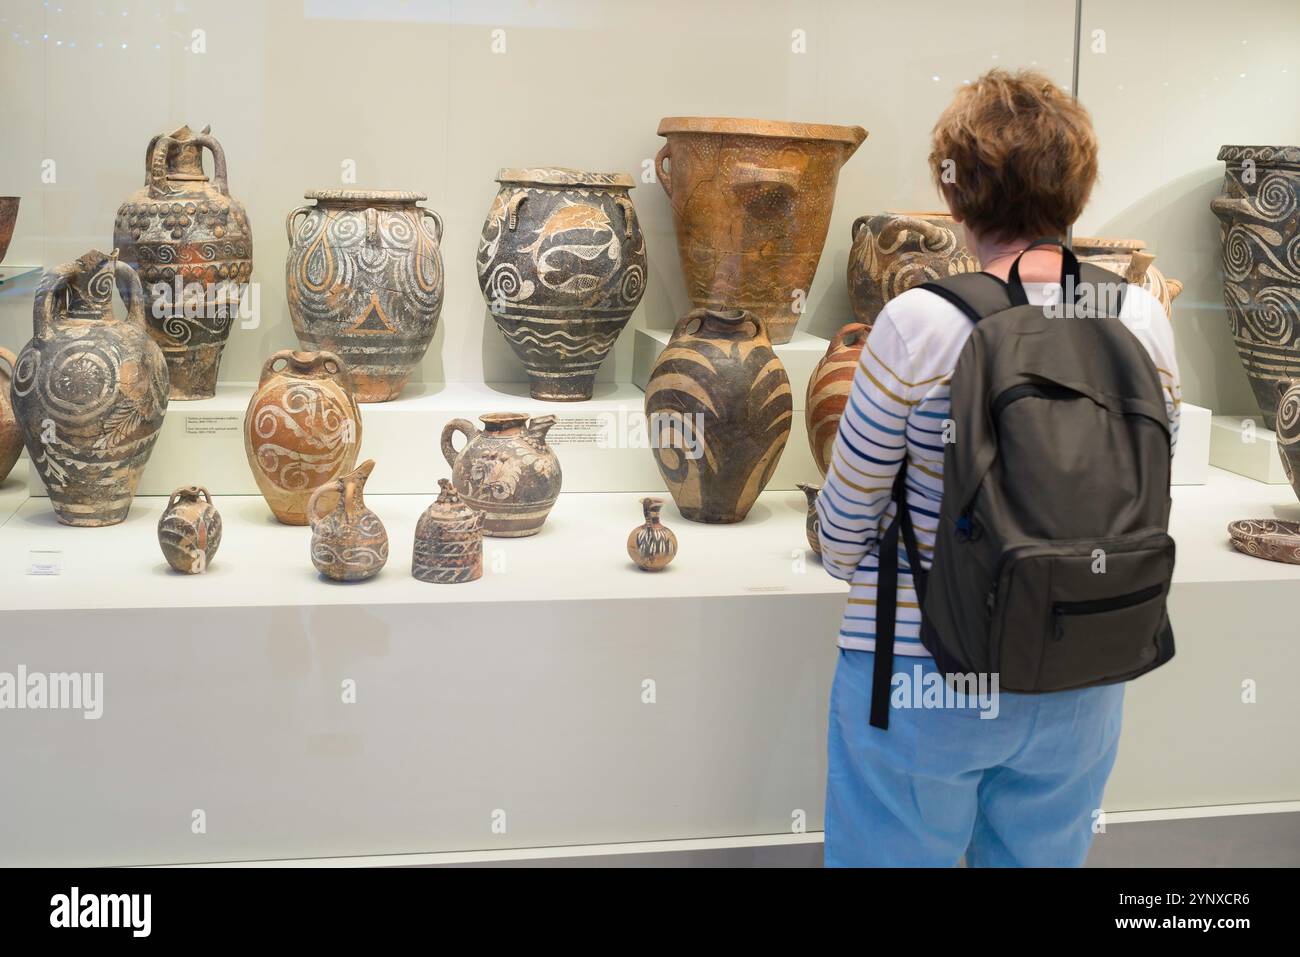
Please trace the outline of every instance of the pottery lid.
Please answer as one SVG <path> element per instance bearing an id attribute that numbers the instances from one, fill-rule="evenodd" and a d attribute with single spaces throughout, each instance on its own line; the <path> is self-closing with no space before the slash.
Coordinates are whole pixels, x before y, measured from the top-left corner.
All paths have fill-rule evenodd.
<path id="1" fill-rule="evenodd" d="M 843 142 L 854 148 L 860 145 L 868 135 L 868 131 L 859 126 L 846 126 L 725 117 L 664 117 L 660 122 L 656 133 L 662 136 L 671 133 L 701 133 L 746 135 L 759 137 L 794 138 Z"/>
<path id="2" fill-rule="evenodd" d="M 411 203 L 427 200 L 426 194 L 411 191 L 388 189 L 365 190 L 355 189 L 324 189 L 307 191 L 303 194 L 306 199 L 346 202 Z"/>
<path id="3" fill-rule="evenodd" d="M 633 188 L 635 184 L 633 179 L 629 174 L 592 172 L 560 167 L 535 167 L 531 168 L 502 168 L 498 170 L 496 181 L 503 184 L 516 184 L 558 186 L 612 187 Z"/>
<path id="4" fill-rule="evenodd" d="M 1223 145 L 1216 158 L 1221 161 L 1239 163 L 1248 160 L 1271 166 L 1300 168 L 1300 147 L 1294 146 L 1231 145 Z"/>

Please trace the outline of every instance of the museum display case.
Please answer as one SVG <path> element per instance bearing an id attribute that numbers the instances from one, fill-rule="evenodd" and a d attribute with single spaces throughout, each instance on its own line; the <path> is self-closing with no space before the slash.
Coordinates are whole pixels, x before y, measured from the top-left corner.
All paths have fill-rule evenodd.
<path id="1" fill-rule="evenodd" d="M 1182 388 L 1170 527 L 1178 552 L 1168 604 L 1180 655 L 1128 690 L 1125 736 L 1106 802 L 1115 819 L 1300 801 L 1300 763 L 1276 755 L 1300 719 L 1300 699 L 1283 686 L 1245 707 L 1241 686 L 1295 669 L 1300 507 L 1300 111 L 1300 13 L 1292 0 L 1256 0 L 1257 15 L 1226 22 L 1214 1 L 994 0 L 909 7 L 878 0 L 626 4 L 609 0 L 63 1 L 4 0 L 0 15 L 0 519 L 0 674 L 102 675 L 101 712 L 0 703 L 7 783 L 0 801 L 0 864 L 141 864 L 455 854 L 507 858 L 574 847 L 804 847 L 822 828 L 827 700 L 846 588 L 819 565 L 814 501 L 870 328 L 886 302 L 923 281 L 980 268 L 929 175 L 930 128 L 956 89 L 992 67 L 1039 69 L 1080 98 L 1097 126 L 1102 177 L 1076 229 L 1079 255 L 1151 290 L 1171 317 Z"/>

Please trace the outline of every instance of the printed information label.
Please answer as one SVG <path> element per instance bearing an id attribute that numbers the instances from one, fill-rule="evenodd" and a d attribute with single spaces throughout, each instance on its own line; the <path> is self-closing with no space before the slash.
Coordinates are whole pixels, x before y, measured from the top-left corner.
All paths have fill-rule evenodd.
<path id="1" fill-rule="evenodd" d="M 567 445 L 596 446 L 600 444 L 608 428 L 604 418 L 597 416 L 565 416 L 559 418 L 547 434 L 547 443 L 553 446 Z"/>
<path id="2" fill-rule="evenodd" d="M 197 435 L 213 435 L 223 433 L 237 433 L 242 431 L 243 425 L 243 417 L 236 413 L 229 414 L 186 414 L 185 419 L 186 434 Z"/>
<path id="3" fill-rule="evenodd" d="M 55 576 L 60 575 L 62 570 L 62 552 L 58 550 L 30 550 L 28 575 Z"/>

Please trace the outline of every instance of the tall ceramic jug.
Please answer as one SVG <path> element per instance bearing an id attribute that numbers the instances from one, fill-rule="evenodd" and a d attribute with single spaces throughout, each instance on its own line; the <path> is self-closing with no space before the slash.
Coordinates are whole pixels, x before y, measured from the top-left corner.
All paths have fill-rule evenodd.
<path id="1" fill-rule="evenodd" d="M 480 287 L 497 324 L 526 370 L 532 397 L 556 402 L 591 399 L 596 373 L 641 299 L 646 283 L 646 248 L 630 195 L 633 177 L 620 173 L 598 173 L 558 168 L 500 169 L 497 179 L 500 187 L 487 216 L 478 247 L 477 266 Z"/>
<path id="2" fill-rule="evenodd" d="M 245 419 L 245 445 L 250 467 L 265 500 L 280 523 L 304 526 L 308 521 L 306 505 L 314 489 L 354 469 L 361 441 L 361 420 L 346 367 L 338 356 L 328 352 L 299 352 L 281 349 L 264 363 L 258 387 L 250 400 Z"/>
<path id="3" fill-rule="evenodd" d="M 1221 193 L 1211 201 L 1211 208 L 1220 221 L 1224 296 L 1234 341 L 1267 428 L 1275 429 L 1278 380 L 1295 375 L 1300 363 L 1300 146 L 1244 146 L 1224 145 L 1217 156 L 1226 166 Z"/>
<path id="4" fill-rule="evenodd" d="M 161 351 L 150 337 L 144 316 L 144 294 L 135 271 L 115 257 L 93 250 L 76 260 L 46 271 L 38 287 L 33 310 L 34 336 L 17 358 L 11 388 L 12 401 L 30 457 L 48 491 L 51 503 L 60 523 L 81 526 L 108 526 L 126 519 L 137 485 L 160 429 L 168 401 L 167 366 Z M 129 312 L 125 320 L 113 317 L 112 298 L 115 280 Z"/>
<path id="5" fill-rule="evenodd" d="M 397 398 L 434 338 L 443 302 L 444 279 L 440 245 L 444 229 L 438 213 L 418 205 L 425 194 L 395 190 L 329 190 L 307 191 L 305 198 L 317 201 L 311 206 L 301 206 L 289 213 L 286 224 L 290 246 L 286 269 L 286 286 L 292 323 L 304 349 L 333 351 L 347 363 L 359 403 L 382 402 Z"/>
<path id="6" fill-rule="evenodd" d="M 378 574 L 387 561 L 389 546 L 386 530 L 379 517 L 364 504 L 364 487 L 375 465 L 374 460 L 368 460 L 356 469 L 324 484 L 314 491 L 307 505 L 307 516 L 312 529 L 311 555 L 314 564 L 323 575 L 337 581 L 349 582 L 366 580 Z"/>
<path id="7" fill-rule="evenodd" d="M 441 442 L 442 453 L 452 468 L 452 482 L 461 499 L 471 508 L 485 513 L 484 534 L 490 537 L 525 537 L 538 533 L 559 496 L 562 482 L 560 464 L 553 450 L 546 442 L 546 434 L 557 421 L 553 415 L 530 418 L 520 413 L 490 413 L 479 417 L 484 427 L 481 431 L 466 419 L 454 419 L 444 427 Z M 467 437 L 467 444 L 458 453 L 452 439 L 459 432 Z"/>
<path id="8" fill-rule="evenodd" d="M 666 348 L 657 359 L 648 382 L 645 399 L 652 449 L 663 479 L 683 517 L 694 522 L 729 523 L 742 521 L 773 475 L 789 435 L 793 413 L 790 382 L 781 361 L 774 352 L 762 318 L 743 311 L 695 310 L 679 321 Z"/>
<path id="9" fill-rule="evenodd" d="M 243 205 L 229 194 L 226 154 L 207 126 L 197 135 L 184 125 L 170 134 L 154 136 L 147 149 L 145 187 L 128 197 L 118 211 L 113 234 L 124 261 L 137 270 L 148 295 L 146 310 L 150 331 L 168 361 L 171 399 L 189 400 L 214 396 L 221 356 L 252 270 L 252 231 Z M 204 173 L 202 150 L 213 153 L 213 178 Z"/>
<path id="10" fill-rule="evenodd" d="M 660 122 L 657 132 L 668 140 L 655 159 L 658 178 L 672 205 L 681 264 L 691 302 L 699 308 L 748 310 L 762 320 L 775 344 L 789 342 L 807 299 L 827 235 L 839 170 L 868 135 L 861 127 L 708 117 L 667 117 Z"/>

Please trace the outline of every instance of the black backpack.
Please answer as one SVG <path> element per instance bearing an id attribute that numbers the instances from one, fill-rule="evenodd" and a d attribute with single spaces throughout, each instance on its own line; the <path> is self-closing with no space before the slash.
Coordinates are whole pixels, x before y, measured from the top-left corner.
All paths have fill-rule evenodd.
<path id="1" fill-rule="evenodd" d="M 922 611 L 921 641 L 945 675 L 998 674 L 1001 691 L 1043 693 L 1127 681 L 1168 662 L 1175 650 L 1165 606 L 1176 552 L 1168 528 L 1171 443 L 1164 394 L 1155 365 L 1142 343 L 1117 318 L 1127 280 L 1079 259 L 1063 245 L 1062 309 L 1029 304 L 1015 261 L 1007 282 L 986 273 L 961 274 L 921 286 L 961 309 L 976 324 L 951 378 L 952 438 L 944 450 L 943 496 L 932 567 L 923 571 L 906 501 L 904 466 L 894 485 L 895 517 L 881 538 L 871 725 L 887 729 L 892 675 L 899 539 L 903 541 Z"/>

